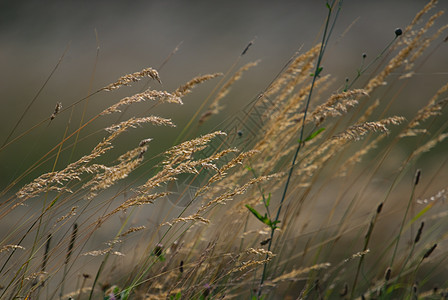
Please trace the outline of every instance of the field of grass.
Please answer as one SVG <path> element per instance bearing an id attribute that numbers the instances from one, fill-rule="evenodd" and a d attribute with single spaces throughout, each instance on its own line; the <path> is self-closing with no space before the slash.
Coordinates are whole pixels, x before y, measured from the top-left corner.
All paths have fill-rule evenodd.
<path id="1" fill-rule="evenodd" d="M 264 72 L 259 62 L 245 59 L 257 40 L 249 42 L 232 64 L 223 72 L 199 75 L 174 90 L 166 91 L 161 84 L 171 80 L 160 75 L 163 67 L 178 52 L 177 47 L 158 68 L 145 66 L 71 103 L 55 103 L 54 110 L 25 130 L 19 130 L 25 114 L 16 118 L 0 147 L 2 157 L 29 135 L 40 134 L 41 142 L 51 143 L 51 150 L 20 169 L 1 190 L 0 219 L 2 230 L 0 237 L 0 299 L 444 299 L 448 298 L 447 240 L 448 236 L 447 125 L 448 81 L 429 93 L 413 80 L 436 52 L 446 51 L 448 26 L 439 22 L 443 12 L 438 10 L 436 1 L 429 1 L 404 28 L 390 29 L 390 41 L 375 55 L 360 54 L 360 64 L 351 77 L 342 79 L 326 72 L 323 62 L 344 8 L 342 0 L 321 4 L 327 15 L 318 34 L 319 42 L 309 49 L 298 48 L 263 89 L 235 113 L 227 113 L 226 100 L 231 97 L 238 99 L 232 88 L 243 83 L 248 72 Z M 114 104 L 91 112 L 89 102 L 98 95 L 114 98 L 117 93 L 125 93 L 132 84 L 139 92 L 122 97 Z M 193 111 L 185 125 L 177 129 L 175 120 L 155 114 L 160 105 L 175 110 Z M 404 113 L 391 112 L 402 93 L 413 95 L 421 106 L 414 111 L 410 103 L 401 103 Z M 208 94 L 198 107 L 185 109 L 186 99 L 205 86 Z M 47 133 L 54 125 L 63 128 L 63 136 L 52 136 Z M 163 134 L 175 128 L 178 134 L 168 141 Z M 126 112 L 135 107 L 135 115 L 129 118 Z M 92 129 L 99 124 L 108 124 L 98 131 Z M 93 142 L 94 146 L 85 152 L 86 146 Z M 440 65 L 440 72 L 446 72 L 446 66 Z"/>

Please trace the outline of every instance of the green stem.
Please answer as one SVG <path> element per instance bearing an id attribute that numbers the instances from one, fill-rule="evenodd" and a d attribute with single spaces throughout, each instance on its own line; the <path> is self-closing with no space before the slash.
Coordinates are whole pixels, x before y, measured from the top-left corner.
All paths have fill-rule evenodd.
<path id="1" fill-rule="evenodd" d="M 307 99 L 303 117 L 299 140 L 302 141 L 304 136 L 305 127 L 305 123 L 309 106 L 311 99 L 314 86 L 321 69 L 321 64 L 325 50 L 325 48 L 329 40 L 329 35 L 327 35 L 328 30 L 330 23 L 330 19 L 332 12 L 332 8 L 335 2 L 334 0 L 331 5 L 327 5 L 328 7 L 328 13 L 319 54 L 316 65 L 310 89 Z M 277 212 L 276 216 L 275 221 L 278 221 L 286 195 L 296 162 L 299 153 L 301 149 L 303 143 L 301 141 L 297 147 L 289 170 L 288 175 Z M 263 271 L 260 282 L 258 292 L 258 298 L 260 298 L 262 291 L 262 287 L 266 276 L 267 266 L 266 262 L 263 267 Z M 268 246 L 268 251 L 270 251 L 272 247 L 273 238 L 274 236 L 275 228 L 271 228 L 270 240 Z M 337 19 L 338 14 L 337 14 L 335 19 L 333 20 L 333 24 L 331 28 L 330 33 Z M 339 3 L 338 12 L 341 8 L 342 4 L 342 0 L 340 0 Z"/>

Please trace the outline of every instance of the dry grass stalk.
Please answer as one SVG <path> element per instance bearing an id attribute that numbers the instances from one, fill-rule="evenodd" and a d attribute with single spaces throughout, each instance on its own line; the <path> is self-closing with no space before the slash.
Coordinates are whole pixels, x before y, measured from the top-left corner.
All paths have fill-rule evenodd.
<path id="1" fill-rule="evenodd" d="M 369 253 L 370 253 L 370 249 L 366 249 L 365 251 L 358 252 L 345 259 L 336 265 L 332 267 L 332 270 L 328 271 L 325 275 L 323 279 L 325 281 L 327 281 L 330 276 L 332 276 L 335 271 L 339 269 L 346 264 L 351 261 L 358 258 L 361 258 Z"/>
<path id="2" fill-rule="evenodd" d="M 268 262 L 274 258 L 275 254 L 270 251 L 260 248 L 256 249 L 252 248 L 250 248 L 246 250 L 246 254 L 251 254 L 263 256 L 266 256 L 266 258 L 262 260 L 251 260 L 243 262 L 241 262 L 240 266 L 237 267 L 230 270 L 227 274 L 228 275 L 235 272 L 239 272 L 256 265 L 262 265 Z"/>
<path id="3" fill-rule="evenodd" d="M 347 172 L 348 169 L 354 165 L 361 162 L 362 158 L 372 150 L 376 148 L 378 144 L 386 135 L 385 136 L 384 134 L 379 136 L 361 149 L 355 153 L 341 165 L 338 172 L 335 173 L 335 175 L 340 176 L 345 176 Z"/>
<path id="4" fill-rule="evenodd" d="M 175 124 L 169 119 L 162 118 L 157 116 L 149 116 L 151 117 L 147 117 L 137 118 L 133 117 L 130 119 L 104 129 L 110 133 L 114 132 L 119 131 L 124 128 L 126 129 L 129 128 L 136 128 L 136 125 L 139 125 L 143 123 L 150 123 L 154 125 L 160 126 L 162 125 L 166 126 L 175 127 Z"/>
<path id="5" fill-rule="evenodd" d="M 332 116 L 341 116 L 342 114 L 347 112 L 347 107 L 352 107 L 358 103 L 356 99 L 362 96 L 368 96 L 365 90 L 359 89 L 348 91 L 333 95 L 327 100 L 327 102 L 319 106 L 313 111 L 309 117 L 309 121 L 314 120 L 317 126 L 323 122 L 327 117 Z"/>
<path id="6" fill-rule="evenodd" d="M 354 259 L 363 257 L 363 256 L 368 254 L 369 252 L 370 254 L 370 249 L 366 249 L 365 251 L 358 252 L 354 254 L 350 257 L 345 259 L 342 263 L 344 264 Z"/>
<path id="7" fill-rule="evenodd" d="M 62 216 L 56 220 L 56 223 L 58 223 L 71 217 L 75 215 L 76 215 L 76 211 L 78 208 L 79 207 L 75 206 L 71 208 L 70 213 L 69 211 L 66 215 Z"/>
<path id="8" fill-rule="evenodd" d="M 273 83 L 265 93 L 265 97 L 269 97 L 279 92 L 284 85 L 297 75 L 301 71 L 304 69 L 309 70 L 309 65 L 317 56 L 319 52 L 320 48 L 320 44 L 315 45 L 315 46 L 305 53 L 296 57 L 293 61 L 288 67 Z"/>
<path id="9" fill-rule="evenodd" d="M 226 164 L 218 170 L 216 174 L 211 177 L 206 184 L 205 184 L 195 193 L 195 197 L 209 190 L 210 186 L 214 183 L 223 179 L 227 174 L 226 172 L 230 169 L 237 165 L 242 164 L 243 161 L 253 156 L 257 153 L 259 153 L 259 151 L 255 150 L 251 150 L 246 152 L 240 153 L 237 157 L 233 158 L 230 162 Z"/>
<path id="10" fill-rule="evenodd" d="M 16 205 L 16 206 L 26 200 L 35 197 L 43 192 L 57 191 L 58 192 L 65 192 L 72 193 L 71 189 L 67 187 L 67 182 L 74 180 L 81 181 L 81 177 L 82 173 L 94 173 L 96 170 L 107 167 L 100 165 L 87 166 L 88 163 L 104 154 L 109 150 L 113 148 L 111 142 L 127 129 L 135 124 L 131 121 L 127 121 L 121 123 L 114 131 L 94 148 L 91 153 L 82 157 L 78 160 L 70 164 L 61 171 L 45 173 L 20 189 L 15 195 L 22 201 Z"/>
<path id="11" fill-rule="evenodd" d="M 147 68 L 142 70 L 141 71 L 130 74 L 125 75 L 121 77 L 115 82 L 110 84 L 105 87 L 102 88 L 102 90 L 109 91 L 111 91 L 119 88 L 123 86 L 129 86 L 131 83 L 136 82 L 140 80 L 144 77 L 149 77 L 161 83 L 161 81 L 158 73 L 155 69 L 151 68 Z"/>
<path id="12" fill-rule="evenodd" d="M 173 147 L 169 150 L 165 152 L 167 159 L 164 163 L 166 165 L 172 165 L 185 160 L 192 158 L 193 153 L 200 151 L 205 149 L 205 145 L 209 143 L 211 140 L 217 136 L 226 136 L 227 134 L 221 131 L 215 131 L 215 132 L 207 134 L 195 139 L 184 142 L 178 145 Z"/>
<path id="13" fill-rule="evenodd" d="M 279 153 L 278 159 L 287 155 L 288 154 L 278 149 L 287 143 L 284 142 L 290 140 L 298 130 L 298 126 L 303 125 L 299 122 L 303 116 L 303 112 L 297 113 L 307 96 L 311 88 L 311 84 L 308 84 L 300 89 L 300 90 L 288 99 L 288 102 L 283 104 L 276 113 L 270 112 L 271 115 L 263 130 L 262 129 L 263 135 L 257 142 L 257 143 L 253 148 L 269 156 L 273 153 Z M 329 76 L 325 76 L 316 80 L 315 87 L 319 86 L 329 78 Z M 263 170 L 272 169 L 273 166 L 268 164 L 261 166 Z M 270 160 L 273 164 L 278 161 Z M 265 112 L 268 113 L 269 110 Z"/>
<path id="14" fill-rule="evenodd" d="M 381 132 L 388 133 L 389 131 L 386 125 L 398 125 L 403 122 L 405 118 L 397 116 L 392 117 L 388 118 L 378 121 L 374 122 L 367 122 L 357 125 L 353 125 L 348 128 L 343 132 L 333 137 L 334 139 L 351 140 L 359 140 L 363 136 L 370 132 Z"/>
<path id="15" fill-rule="evenodd" d="M 100 115 L 104 115 L 119 112 L 121 112 L 120 107 L 123 106 L 127 106 L 136 103 L 143 102 L 143 101 L 159 99 L 159 101 L 169 103 L 183 104 L 183 103 L 180 97 L 165 91 L 158 91 L 149 89 L 144 92 L 136 94 L 132 96 L 123 98 L 117 103 L 104 110 Z"/>
<path id="16" fill-rule="evenodd" d="M 419 110 L 416 116 L 408 125 L 406 129 L 400 135 L 400 137 L 415 136 L 421 133 L 427 133 L 427 129 L 415 129 L 420 123 L 424 121 L 433 116 L 441 115 L 441 112 L 448 102 L 448 98 L 447 98 L 437 103 L 431 104 L 426 105 L 426 106 Z"/>
<path id="17" fill-rule="evenodd" d="M 17 197 L 23 201 L 38 196 L 40 193 L 45 192 L 55 191 L 62 192 L 73 192 L 63 183 L 72 180 L 81 180 L 80 176 L 80 172 L 66 168 L 62 171 L 56 172 L 50 172 L 42 175 L 37 178 L 32 182 L 26 185 L 19 190 L 16 194 Z"/>
<path id="18" fill-rule="evenodd" d="M 415 72 L 413 71 L 409 71 L 411 72 L 405 73 L 404 74 L 399 76 L 398 79 L 401 80 L 410 78 L 414 76 L 415 74 Z"/>
<path id="19" fill-rule="evenodd" d="M 439 143 L 441 142 L 448 137 L 448 133 L 444 133 L 437 136 L 426 143 L 422 146 L 418 148 L 412 153 L 410 157 L 411 159 L 416 157 L 425 152 L 427 152 L 429 151 Z"/>
<path id="20" fill-rule="evenodd" d="M 423 15 L 433 8 L 434 8 L 438 1 L 439 0 L 431 0 L 425 5 L 423 9 L 418 12 L 410 24 L 407 26 L 405 31 L 408 32 L 411 30 L 414 25 L 416 25 Z"/>
<path id="21" fill-rule="evenodd" d="M 262 182 L 264 182 L 271 179 L 280 177 L 282 175 L 280 174 L 273 174 L 271 175 L 263 176 L 256 178 L 251 179 L 249 182 L 230 191 L 226 192 L 205 204 L 197 211 L 198 214 L 202 213 L 212 206 L 218 204 L 223 204 L 228 201 L 233 199 L 235 196 L 243 194 L 253 185 Z"/>
<path id="22" fill-rule="evenodd" d="M 307 80 L 311 80 L 309 75 L 312 70 L 314 66 L 314 62 L 319 52 L 313 52 L 312 50 L 308 52 L 309 56 L 306 57 L 307 59 L 300 69 L 297 69 L 297 73 L 293 75 L 290 81 L 286 83 L 286 85 L 281 89 L 279 94 L 274 101 L 275 104 L 281 102 L 293 93 L 293 92 L 299 85 Z"/>
<path id="23" fill-rule="evenodd" d="M 441 87 L 429 101 L 427 105 L 430 105 L 428 106 L 435 104 L 438 98 L 444 93 L 448 91 L 448 83 L 447 83 Z"/>
<path id="24" fill-rule="evenodd" d="M 250 69 L 251 68 L 257 66 L 260 61 L 258 60 L 254 62 L 250 62 L 240 68 L 223 86 L 219 91 L 215 99 L 212 103 L 210 107 L 211 109 L 219 107 L 218 106 L 218 102 L 228 94 L 230 90 L 230 88 L 234 83 L 242 78 L 243 73 Z"/>
<path id="25" fill-rule="evenodd" d="M 301 87 L 298 91 L 294 93 L 295 90 L 303 84 L 307 82 L 311 82 L 311 78 L 309 75 L 314 65 L 314 61 L 317 56 L 318 52 L 310 51 L 304 54 L 305 62 L 300 67 L 291 74 L 289 80 L 285 81 L 285 86 L 279 92 L 279 93 L 270 104 L 270 108 L 265 111 L 263 115 L 263 119 L 271 115 L 276 116 L 276 111 L 290 112 L 297 112 L 300 106 L 308 94 L 311 87 L 311 83 L 305 86 Z M 321 77 L 316 81 L 315 86 L 316 87 L 327 81 L 330 76 L 326 74 L 326 76 Z M 269 93 L 265 93 L 264 96 L 267 97 Z M 281 117 L 282 112 L 278 113 Z M 284 103 L 286 100 L 287 104 Z"/>
<path id="26" fill-rule="evenodd" d="M 106 189 L 110 187 L 116 182 L 127 177 L 133 170 L 139 166 L 143 159 L 138 157 L 137 159 L 129 161 L 122 162 L 115 166 L 105 168 L 103 173 L 95 175 L 93 179 L 83 186 L 83 188 L 90 186 L 92 186 L 90 189 L 90 193 L 87 198 L 89 200 L 93 199 L 97 194 L 98 191 Z"/>
<path id="27" fill-rule="evenodd" d="M 47 275 L 48 275 L 48 273 L 43 271 L 39 271 L 31 274 L 24 278 L 24 280 L 29 281 L 34 280 L 39 278 L 39 282 L 42 282 L 44 280 L 44 276 Z M 34 284 L 32 285 L 36 285 L 38 284 Z"/>
<path id="28" fill-rule="evenodd" d="M 154 188 L 170 181 L 176 180 L 177 175 L 186 173 L 197 174 L 204 168 L 212 169 L 218 172 L 218 168 L 212 162 L 217 160 L 230 153 L 236 152 L 236 149 L 227 149 L 212 155 L 203 159 L 196 160 L 192 160 L 192 155 L 197 151 L 204 148 L 204 144 L 208 143 L 211 139 L 217 135 L 222 135 L 222 132 L 214 132 L 214 133 L 186 142 L 172 148 L 165 153 L 171 158 L 163 162 L 164 166 L 162 170 L 137 189 L 138 196 L 132 198 L 126 201 L 116 209 L 106 216 L 106 217 L 132 206 L 140 205 L 153 202 L 156 199 L 166 195 L 168 193 L 150 194 L 148 195 L 152 190 Z"/>
<path id="29" fill-rule="evenodd" d="M 203 113 L 199 120 L 200 124 L 204 123 L 211 115 L 215 115 L 219 113 L 224 107 L 219 105 L 219 101 L 225 97 L 229 92 L 232 85 L 237 81 L 241 79 L 243 73 L 249 69 L 258 65 L 259 61 L 257 61 L 248 63 L 239 69 L 222 87 L 218 92 L 215 98 L 208 108 L 206 112 Z"/>
<path id="30" fill-rule="evenodd" d="M 113 215 L 121 211 L 123 211 L 131 207 L 144 205 L 153 203 L 156 199 L 164 197 L 168 195 L 168 193 L 154 193 L 156 194 L 151 194 L 136 196 L 127 200 L 120 205 L 115 209 L 114 210 L 103 217 L 102 216 L 102 220 L 104 220 Z"/>
<path id="31" fill-rule="evenodd" d="M 182 152 L 183 153 L 176 152 L 175 156 L 175 160 L 169 161 L 164 161 L 164 167 L 162 171 L 161 171 L 139 188 L 139 192 L 144 193 L 149 191 L 153 188 L 169 181 L 176 180 L 177 175 L 186 173 L 191 174 L 199 174 L 201 170 L 205 168 L 214 170 L 218 172 L 218 168 L 213 164 L 211 162 L 215 161 L 228 154 L 237 151 L 236 149 L 226 149 L 211 156 L 203 159 L 195 160 L 190 159 L 192 154 L 188 151 Z M 181 157 L 176 155 L 181 154 Z M 201 147 L 197 149 L 201 149 Z"/>
<path id="32" fill-rule="evenodd" d="M 337 154 L 344 150 L 347 144 L 346 140 L 340 139 L 330 139 L 323 142 L 317 149 L 311 150 L 309 154 L 305 156 L 305 158 L 300 166 L 296 171 L 296 176 L 298 176 L 302 179 L 299 185 L 306 187 L 309 183 L 307 182 L 318 170 L 322 169 L 326 162 Z"/>
<path id="33" fill-rule="evenodd" d="M 136 232 L 146 229 L 146 226 L 139 226 L 135 227 L 131 227 L 126 231 L 119 236 L 122 237 L 123 237 L 135 232 Z"/>
<path id="34" fill-rule="evenodd" d="M 442 16 L 444 13 L 443 11 L 439 11 L 430 17 L 428 21 L 423 28 L 416 32 L 411 32 L 410 37 L 413 34 L 420 39 L 415 45 L 415 49 L 413 49 L 413 53 L 405 62 L 406 65 L 405 70 L 410 71 L 414 65 L 414 61 L 423 54 L 424 50 L 430 45 L 431 41 L 437 38 L 446 28 L 442 27 L 432 36 L 428 38 L 423 39 L 423 34 L 427 32 L 429 28 L 431 28 L 434 24 L 436 19 Z M 407 43 L 412 44 L 412 39 Z"/>
<path id="35" fill-rule="evenodd" d="M 409 123 L 405 130 L 399 135 L 402 137 L 410 136 L 414 136 L 420 133 L 426 133 L 426 129 L 415 129 L 419 124 L 432 116 L 439 115 L 444 106 L 448 103 L 448 97 L 438 102 L 436 102 L 440 96 L 448 90 L 448 83 L 443 85 L 428 102 L 426 106 L 425 106 L 418 111 L 416 115 Z"/>
<path id="36" fill-rule="evenodd" d="M 372 131 L 388 133 L 389 129 L 385 126 L 390 124 L 397 125 L 404 121 L 404 118 L 395 116 L 375 122 L 367 122 L 351 126 L 341 133 L 324 142 L 316 149 L 310 152 L 296 170 L 296 174 L 302 178 L 302 184 L 310 177 L 317 173 L 315 172 L 322 168 L 335 154 L 340 152 L 348 145 L 347 142 L 353 140 L 359 140 L 363 136 Z M 353 158 L 348 160 L 340 169 L 345 172 L 348 167 L 356 162 L 363 155 L 369 150 L 375 147 L 375 143 L 373 143 L 370 148 L 366 150 L 366 152 L 362 151 L 358 152 Z M 345 175 L 342 172 L 340 175 Z"/>
<path id="37" fill-rule="evenodd" d="M 298 276 L 309 273 L 311 271 L 315 270 L 326 269 L 332 265 L 329 263 L 320 263 L 322 264 L 318 264 L 308 267 L 304 268 L 296 269 L 277 277 L 270 282 L 275 283 L 277 283 L 282 281 L 291 280 L 298 280 Z"/>
<path id="38" fill-rule="evenodd" d="M 192 89 L 197 85 L 206 81 L 223 75 L 222 73 L 216 73 L 212 74 L 209 74 L 201 76 L 198 76 L 194 78 L 188 82 L 184 85 L 178 88 L 173 94 L 178 97 L 181 97 L 186 95 L 191 92 Z"/>
<path id="39" fill-rule="evenodd" d="M 287 128 L 291 129 L 292 127 L 301 126 L 304 113 L 304 109 L 302 107 L 311 89 L 311 83 L 305 86 L 304 86 L 297 92 L 292 95 L 289 99 L 287 104 L 284 104 L 282 110 L 280 110 L 279 116 L 283 116 L 281 115 L 284 114 L 285 121 L 282 125 L 283 130 L 281 132 Z M 319 91 L 319 89 L 322 89 L 321 86 L 328 82 L 331 76 L 329 74 L 324 76 L 319 77 L 314 84 L 315 91 Z M 308 119 L 305 120 L 305 124 L 308 124 Z M 297 130 L 297 128 L 294 129 Z"/>
<path id="40" fill-rule="evenodd" d="M 53 120 L 60 111 L 62 108 L 62 104 L 61 102 L 57 102 L 56 106 L 55 107 L 54 111 L 50 118 L 50 120 Z"/>
<path id="41" fill-rule="evenodd" d="M 194 214 L 186 217 L 182 217 L 176 218 L 169 222 L 162 223 L 161 226 L 166 226 L 164 225 L 172 226 L 177 223 L 181 222 L 185 222 L 185 223 L 189 221 L 198 222 L 206 224 L 209 224 L 210 222 L 211 221 L 207 219 L 202 217 L 197 213 Z"/>
<path id="42" fill-rule="evenodd" d="M 117 181 L 126 178 L 130 173 L 140 165 L 143 160 L 143 155 L 147 150 L 147 143 L 152 139 L 147 139 L 140 142 L 140 146 L 121 155 L 118 159 L 119 163 L 117 165 L 109 167 L 102 165 L 94 165 L 89 168 L 85 168 L 91 173 L 97 173 L 90 181 L 83 185 L 83 189 L 91 186 L 89 194 L 87 198 L 90 200 L 96 196 L 98 191 L 106 189 L 113 185 Z M 125 124 L 125 127 L 132 127 L 132 122 Z M 102 171 L 102 173 L 98 172 Z"/>
<path id="43" fill-rule="evenodd" d="M 5 252 L 3 251 L 8 251 L 12 249 L 19 249 L 24 250 L 26 249 L 22 246 L 18 245 L 5 245 L 0 248 L 0 253 Z"/>
<path id="44" fill-rule="evenodd" d="M 102 250 L 97 250 L 86 252 L 80 255 L 85 256 L 102 256 L 108 254 L 110 254 L 118 256 L 125 256 L 124 254 L 118 251 L 113 251 L 112 247 L 107 248 Z"/>
<path id="45" fill-rule="evenodd" d="M 410 69 L 415 61 L 417 59 L 423 54 L 424 50 L 425 50 L 430 46 L 431 42 L 438 38 L 448 27 L 448 24 L 439 28 L 437 32 L 430 37 L 424 40 L 424 41 L 420 46 L 418 50 L 410 57 L 408 62 L 407 63 L 406 69 Z"/>
<path id="46" fill-rule="evenodd" d="M 128 151 L 120 156 L 118 159 L 118 161 L 123 162 L 128 162 L 133 159 L 136 158 L 141 158 L 141 153 L 143 152 L 144 154 L 147 150 L 147 146 L 145 143 L 142 147 L 140 142 L 140 144 L 138 147 Z"/>

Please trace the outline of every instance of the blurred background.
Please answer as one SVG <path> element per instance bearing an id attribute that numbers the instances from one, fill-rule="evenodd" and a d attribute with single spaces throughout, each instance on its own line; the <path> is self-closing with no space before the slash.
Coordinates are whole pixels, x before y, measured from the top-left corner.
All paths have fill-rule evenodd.
<path id="1" fill-rule="evenodd" d="M 162 85 L 149 81 L 151 88 L 172 91 L 195 76 L 202 74 L 227 71 L 250 41 L 255 41 L 239 65 L 260 59 L 259 65 L 246 73 L 241 81 L 237 82 L 223 104 L 227 107 L 222 118 L 239 110 L 265 88 L 297 50 L 306 51 L 318 42 L 327 11 L 324 1 L 307 0 L 301 1 L 77 1 L 4 1 L 0 1 L 0 98 L 1 102 L 0 133 L 0 144 L 3 145 L 51 115 L 57 102 L 67 107 L 123 75 L 149 67 L 159 68 L 178 45 L 178 50 L 160 70 Z M 368 1 L 348 0 L 344 3 L 323 63 L 324 72 L 332 74 L 342 86 L 346 77 L 354 77 L 361 62 L 362 53 L 367 53 L 367 61 L 374 59 L 394 37 L 394 28 L 404 28 L 427 2 L 423 0 Z M 85 121 L 125 96 L 141 91 L 145 82 L 110 93 L 102 93 L 90 98 L 87 107 L 85 101 L 58 116 L 50 125 L 46 123 L 0 151 L 0 184 L 2 188 L 60 141 L 65 131 L 71 134 L 80 124 L 82 112 L 86 108 Z M 220 79 L 202 85 L 186 98 L 183 107 L 167 104 L 150 113 L 173 119 L 179 128 L 153 128 L 138 129 L 134 134 L 123 139 L 135 144 L 142 138 L 155 137 L 154 147 L 167 148 Z M 420 93 L 417 98 L 414 91 L 405 89 L 392 108 L 390 114 L 398 112 L 405 114 L 424 104 L 434 91 L 446 82 L 448 61 L 446 44 L 436 51 L 409 81 L 418 86 Z M 89 147 L 79 152 L 80 156 L 88 151 L 103 133 L 96 131 L 116 121 L 137 114 L 141 107 L 127 109 L 125 116 L 116 115 L 99 120 L 80 134 L 84 139 L 78 147 Z M 37 97 L 11 136 L 9 136 L 25 110 L 36 96 Z M 440 1 L 438 9 L 448 9 L 448 1 Z M 62 56 L 60 63 L 46 85 L 44 83 Z M 448 19 L 445 15 L 437 22 L 446 24 Z M 61 167 L 68 161 L 61 159 Z M 204 132 L 213 127 L 204 127 Z"/>

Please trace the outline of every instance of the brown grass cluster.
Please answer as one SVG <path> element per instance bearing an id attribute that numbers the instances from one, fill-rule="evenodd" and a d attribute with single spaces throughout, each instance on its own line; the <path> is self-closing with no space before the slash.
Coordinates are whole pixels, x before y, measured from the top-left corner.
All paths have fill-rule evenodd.
<path id="1" fill-rule="evenodd" d="M 321 63 L 328 39 L 304 52 L 298 51 L 269 85 L 264 86 L 233 126 L 206 132 L 203 125 L 193 129 L 190 124 L 203 124 L 225 109 L 222 100 L 232 93 L 232 87 L 249 68 L 261 68 L 259 61 L 244 64 L 233 74 L 214 73 L 195 77 L 173 91 L 147 89 L 124 98 L 100 111 L 68 135 L 2 192 L 0 218 L 14 222 L 0 239 L 0 298 L 5 299 L 254 299 L 286 299 L 293 296 L 302 299 L 405 299 L 446 297 L 446 282 L 437 278 L 448 275 L 442 267 L 446 261 L 447 223 L 446 201 L 448 188 L 442 177 L 447 176 L 445 155 L 440 155 L 440 167 L 429 169 L 428 152 L 435 155 L 448 136 L 446 112 L 448 83 L 429 96 L 421 94 L 429 100 L 411 116 L 397 116 L 389 111 L 390 90 L 380 86 L 394 87 L 413 77 L 416 62 L 429 60 L 428 48 L 444 34 L 448 25 L 434 26 L 444 12 L 427 15 L 437 1 L 430 1 L 372 64 L 377 69 L 358 70 L 360 81 L 353 82 L 355 87 L 334 84 L 339 81 L 322 72 Z M 165 126 L 176 131 L 175 120 L 153 115 L 150 107 L 143 115 L 136 115 L 107 126 L 95 146 L 85 154 L 77 152 L 84 140 L 77 137 L 100 116 L 123 112 L 125 107 L 146 102 L 181 104 L 197 85 L 222 76 L 187 126 L 183 126 L 174 144 L 156 153 L 157 141 L 155 137 L 135 138 L 132 134 L 145 125 Z M 99 91 L 111 91 L 136 83 L 146 76 L 161 83 L 158 70 L 147 68 L 124 76 Z M 66 117 L 59 101 L 49 120 Z M 123 145 L 118 137 L 127 133 L 134 142 Z M 35 171 L 42 172 L 29 182 L 22 180 Z M 71 151 L 69 162 L 62 167 L 63 156 Z M 430 292 L 429 283 L 442 285 Z M 418 180 L 411 174 L 418 166 Z M 45 160 L 51 160 L 53 166 L 48 168 Z M 403 77 L 391 76 L 398 71 Z"/>

